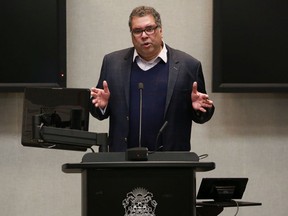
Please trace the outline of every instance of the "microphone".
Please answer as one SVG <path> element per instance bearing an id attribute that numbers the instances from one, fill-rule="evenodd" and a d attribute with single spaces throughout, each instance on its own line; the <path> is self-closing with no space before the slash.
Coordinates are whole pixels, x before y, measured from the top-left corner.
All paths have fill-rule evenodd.
<path id="1" fill-rule="evenodd" d="M 139 148 L 141 148 L 141 146 L 142 140 L 141 142 L 142 136 L 142 118 L 143 102 L 143 94 L 144 84 L 140 82 L 139 84 L 138 82 L 139 96 L 139 140 L 138 145 L 139 143 Z"/>
<path id="2" fill-rule="evenodd" d="M 167 126 L 168 125 L 168 121 L 165 121 L 161 128 L 160 129 L 157 135 L 156 139 L 154 152 L 159 150 L 159 149 L 163 148 L 163 145 L 159 146 L 158 147 L 159 141 L 160 134 L 161 136 L 164 130 Z"/>
<path id="3" fill-rule="evenodd" d="M 144 161 L 148 160 L 148 149 L 145 147 L 141 147 L 142 145 L 142 119 L 143 101 L 143 93 L 144 85 L 141 81 L 139 84 L 138 82 L 139 96 L 139 134 L 138 147 L 128 149 L 126 152 L 126 160 L 133 161 Z"/>

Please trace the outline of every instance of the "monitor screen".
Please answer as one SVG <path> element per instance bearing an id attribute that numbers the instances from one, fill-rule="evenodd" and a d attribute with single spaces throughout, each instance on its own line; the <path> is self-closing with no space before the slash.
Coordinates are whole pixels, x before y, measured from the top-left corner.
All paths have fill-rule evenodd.
<path id="1" fill-rule="evenodd" d="M 22 135 L 22 145 L 33 147 L 74 150 L 86 150 L 86 148 L 70 145 L 52 143 L 48 143 L 40 139 L 38 135 L 35 131 L 35 126 L 39 125 L 56 128 L 70 129 L 84 131 L 88 131 L 89 123 L 89 113 L 90 89 L 64 88 L 31 88 L 25 88 L 23 110 Z M 37 125 L 34 124 L 37 118 Z"/>
<path id="2" fill-rule="evenodd" d="M 1 75 L 0 84 L 0 92 L 23 92 L 26 87 L 66 87 L 66 0 L 31 0 L 27 1 L 19 0 L 12 0 L 10 1 L 1 1 L 0 14 L 0 24 L 1 28 L 0 41 L 0 71 Z"/>
<path id="3" fill-rule="evenodd" d="M 227 201 L 235 199 L 241 199 L 246 188 L 247 182 L 248 182 L 248 178 L 203 178 L 197 195 L 197 199 L 211 199 L 217 201 Z"/>
<path id="4" fill-rule="evenodd" d="M 288 50 L 288 18 L 287 14 L 288 8 L 288 0 L 276 0 L 272 1 L 266 0 L 243 0 L 239 1 L 223 0 L 214 0 L 213 5 L 213 92 L 288 92 L 288 66 L 287 62 Z"/>

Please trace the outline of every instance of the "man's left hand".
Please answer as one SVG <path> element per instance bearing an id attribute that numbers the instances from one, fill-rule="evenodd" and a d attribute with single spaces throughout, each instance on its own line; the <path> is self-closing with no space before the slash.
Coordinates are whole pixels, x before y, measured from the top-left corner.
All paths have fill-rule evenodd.
<path id="1" fill-rule="evenodd" d="M 191 98 L 192 100 L 192 105 L 193 109 L 197 111 L 198 110 L 202 112 L 206 112 L 206 108 L 212 108 L 213 106 L 213 101 L 211 100 L 209 100 L 209 96 L 206 94 L 199 92 L 198 93 L 197 86 L 197 82 L 194 82 L 192 88 Z"/>

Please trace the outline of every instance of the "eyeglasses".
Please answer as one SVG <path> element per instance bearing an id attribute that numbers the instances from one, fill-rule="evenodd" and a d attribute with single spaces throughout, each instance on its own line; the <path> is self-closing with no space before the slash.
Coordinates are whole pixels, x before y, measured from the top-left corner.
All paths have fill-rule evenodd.
<path id="1" fill-rule="evenodd" d="M 143 33 L 144 32 L 148 35 L 152 35 L 158 27 L 158 25 L 154 26 L 156 27 L 150 26 L 149 26 L 144 29 L 134 29 L 131 31 L 134 36 L 137 37 L 141 36 Z"/>

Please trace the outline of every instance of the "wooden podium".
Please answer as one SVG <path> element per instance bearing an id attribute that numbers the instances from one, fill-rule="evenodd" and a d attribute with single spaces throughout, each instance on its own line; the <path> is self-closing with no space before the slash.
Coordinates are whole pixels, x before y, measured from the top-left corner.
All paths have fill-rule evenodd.
<path id="1" fill-rule="evenodd" d="M 102 216 L 106 215 L 113 216 L 175 216 L 196 216 L 196 172 L 205 172 L 215 169 L 215 163 L 211 162 L 199 162 L 199 158 L 195 153 L 187 152 L 158 152 L 148 155 L 148 161 L 127 161 L 125 158 L 125 153 L 113 153 L 104 152 L 100 153 L 89 153 L 84 156 L 81 163 L 68 163 L 61 166 L 64 173 L 81 173 L 82 177 L 82 216 Z"/>

